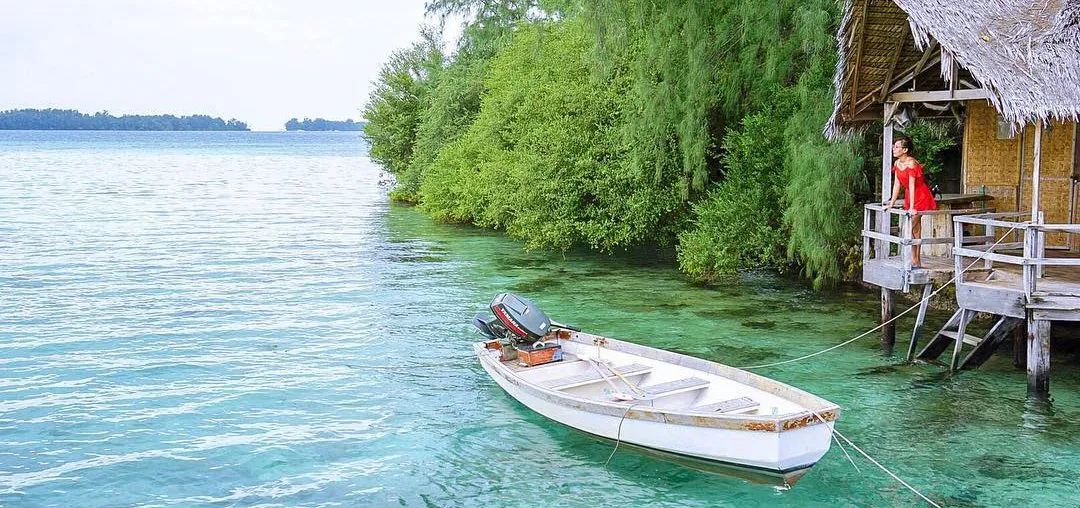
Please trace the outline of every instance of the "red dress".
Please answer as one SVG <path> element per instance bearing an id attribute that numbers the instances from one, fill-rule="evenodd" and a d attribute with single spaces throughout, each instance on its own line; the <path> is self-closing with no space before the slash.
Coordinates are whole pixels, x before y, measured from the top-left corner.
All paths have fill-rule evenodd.
<path id="1" fill-rule="evenodd" d="M 906 169 L 901 169 L 895 163 L 891 170 L 896 175 L 905 191 L 905 200 L 904 209 L 908 210 L 912 209 L 911 202 L 914 197 L 914 209 L 917 211 L 936 210 L 937 205 L 929 188 L 925 182 L 922 170 L 924 165 L 917 163 L 914 167 Z M 909 180 L 913 175 L 915 180 L 914 189 L 908 188 Z"/>

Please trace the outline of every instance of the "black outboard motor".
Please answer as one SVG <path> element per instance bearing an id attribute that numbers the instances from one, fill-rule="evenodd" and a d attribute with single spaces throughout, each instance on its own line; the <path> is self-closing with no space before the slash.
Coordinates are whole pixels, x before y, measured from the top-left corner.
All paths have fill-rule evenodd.
<path id="1" fill-rule="evenodd" d="M 492 300 L 490 307 L 493 313 L 512 339 L 518 342 L 534 342 L 548 334 L 552 325 L 549 318 L 532 302 L 511 293 L 500 293 Z"/>

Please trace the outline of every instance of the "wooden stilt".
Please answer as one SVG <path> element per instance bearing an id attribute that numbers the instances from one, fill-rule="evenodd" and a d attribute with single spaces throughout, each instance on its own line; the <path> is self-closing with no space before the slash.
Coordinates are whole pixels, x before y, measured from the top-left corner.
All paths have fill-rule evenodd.
<path id="1" fill-rule="evenodd" d="M 894 313 L 894 291 L 886 288 L 881 288 L 881 322 L 886 323 L 893 319 Z M 881 345 L 884 353 L 887 355 L 891 354 L 895 343 L 895 323 L 887 323 L 881 330 Z"/>
<path id="2" fill-rule="evenodd" d="M 1027 316 L 1027 357 L 1028 391 L 1029 395 L 1044 395 L 1049 393 L 1050 347 L 1049 341 L 1050 337 L 1050 321 L 1033 319 L 1032 311 L 1028 311 Z"/>
<path id="3" fill-rule="evenodd" d="M 933 284 L 925 284 L 923 290 L 919 310 L 906 357 L 906 361 L 912 361 L 918 341 L 918 338 L 924 324 L 927 308 L 929 303 L 928 299 L 933 289 Z"/>

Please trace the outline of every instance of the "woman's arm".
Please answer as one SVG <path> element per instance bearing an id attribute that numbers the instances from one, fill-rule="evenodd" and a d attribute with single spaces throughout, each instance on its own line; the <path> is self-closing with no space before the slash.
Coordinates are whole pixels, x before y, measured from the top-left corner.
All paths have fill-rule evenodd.
<path id="1" fill-rule="evenodd" d="M 912 215 L 916 215 L 914 190 L 915 188 L 915 177 L 913 173 L 908 179 L 909 181 L 908 189 L 907 193 L 911 195 L 908 196 L 909 206 L 909 211 Z"/>
<path id="2" fill-rule="evenodd" d="M 892 196 L 890 201 L 886 205 L 886 209 L 892 208 L 898 198 L 900 189 L 900 181 L 899 176 L 895 176 L 893 180 L 892 191 Z"/>

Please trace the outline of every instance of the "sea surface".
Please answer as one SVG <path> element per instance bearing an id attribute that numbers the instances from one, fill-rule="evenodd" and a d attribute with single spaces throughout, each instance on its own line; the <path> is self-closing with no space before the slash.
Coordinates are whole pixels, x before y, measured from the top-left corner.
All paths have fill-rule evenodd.
<path id="1" fill-rule="evenodd" d="M 920 506 L 921 500 L 853 451 L 854 466 L 836 445 L 800 482 L 788 489 L 687 467 L 596 439 L 546 420 L 508 397 L 481 369 L 471 352 L 471 318 L 498 292 L 510 290 L 532 298 L 554 318 L 598 333 L 740 366 L 790 359 L 835 345 L 875 325 L 878 297 L 851 289 L 815 293 L 797 280 L 765 273 L 749 273 L 711 289 L 691 286 L 671 265 L 650 255 L 530 252 L 496 232 L 435 223 L 414 208 L 389 203 L 381 175 L 357 133 L 277 133 L 17 132 L 0 132 L 0 505 L 12 507 L 199 506 L 557 506 L 580 507 L 687 506 Z M 1050 401 L 1026 398 L 1026 375 L 1002 354 L 977 370 L 950 377 L 937 365 L 903 365 L 903 337 L 894 356 L 883 355 L 875 335 L 805 361 L 758 371 L 841 404 L 838 431 L 936 502 L 950 506 L 1079 506 L 1080 497 L 1080 365 L 1074 355 L 1054 355 Z M 931 313 L 929 327 L 940 326 L 946 315 Z"/>

